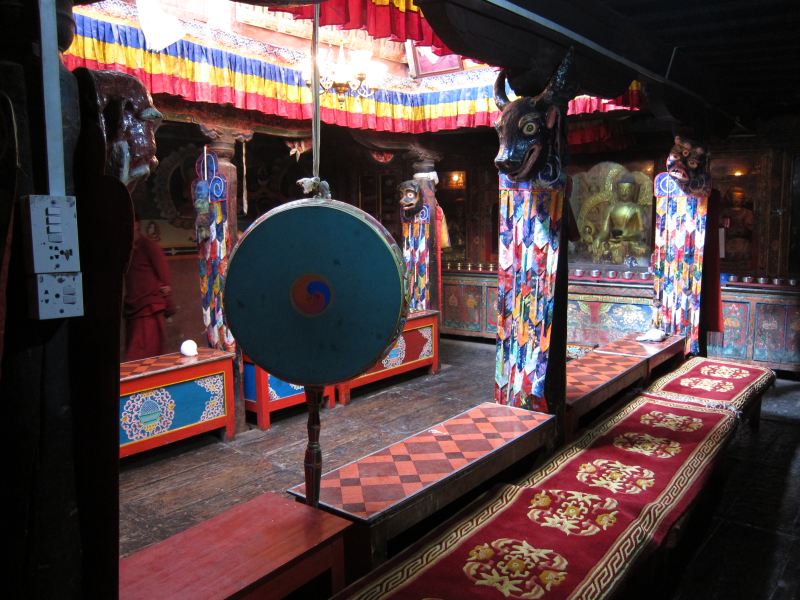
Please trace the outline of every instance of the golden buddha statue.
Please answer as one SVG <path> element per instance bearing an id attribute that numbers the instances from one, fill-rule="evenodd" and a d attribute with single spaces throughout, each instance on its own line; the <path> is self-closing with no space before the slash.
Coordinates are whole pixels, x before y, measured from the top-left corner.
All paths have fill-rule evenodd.
<path id="1" fill-rule="evenodd" d="M 647 253 L 647 248 L 642 242 L 644 235 L 643 219 L 638 201 L 640 189 L 640 184 L 627 172 L 615 182 L 612 187 L 613 193 L 593 242 L 592 254 L 595 261 L 609 260 L 615 264 L 622 264 L 626 256 L 640 257 Z"/>
<path id="2" fill-rule="evenodd" d="M 595 263 L 625 264 L 631 266 L 644 264 L 649 253 L 648 236 L 650 215 L 649 211 L 652 205 L 652 180 L 642 171 L 629 171 L 621 164 L 610 162 L 600 162 L 585 172 L 573 176 L 573 196 L 571 200 L 581 236 L 575 247 L 576 251 Z"/>

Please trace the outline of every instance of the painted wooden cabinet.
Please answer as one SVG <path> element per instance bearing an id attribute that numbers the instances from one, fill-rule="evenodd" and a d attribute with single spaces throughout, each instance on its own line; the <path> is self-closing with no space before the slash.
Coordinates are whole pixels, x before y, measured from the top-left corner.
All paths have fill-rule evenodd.
<path id="1" fill-rule="evenodd" d="M 439 371 L 439 342 L 438 311 L 426 310 L 409 314 L 400 336 L 387 354 L 372 367 L 358 377 L 335 386 L 339 402 L 346 405 L 349 401 L 351 389 L 426 366 L 429 373 L 434 374 Z"/>
<path id="2" fill-rule="evenodd" d="M 713 333 L 709 336 L 708 355 L 745 361 L 781 370 L 800 371 L 800 287 L 753 284 L 728 284 L 722 288 L 725 334 Z M 568 342 L 578 344 L 604 344 L 650 328 L 653 319 L 652 286 L 649 281 L 608 280 L 572 277 L 569 284 L 568 313 Z M 494 339 L 496 334 L 497 279 L 495 273 L 472 271 L 452 271 L 443 273 L 443 304 L 442 333 Z"/>
<path id="3" fill-rule="evenodd" d="M 212 430 L 224 428 L 226 439 L 232 439 L 235 432 L 233 398 L 233 353 L 199 347 L 197 356 L 188 357 L 175 353 L 122 363 L 120 367 L 119 430 L 120 458 Z"/>
<path id="4" fill-rule="evenodd" d="M 738 285 L 730 284 L 723 288 L 723 313 L 725 329 L 724 334 L 712 333 L 709 338 L 709 355 L 745 361 L 781 370 L 800 371 L 800 289 L 776 286 Z"/>

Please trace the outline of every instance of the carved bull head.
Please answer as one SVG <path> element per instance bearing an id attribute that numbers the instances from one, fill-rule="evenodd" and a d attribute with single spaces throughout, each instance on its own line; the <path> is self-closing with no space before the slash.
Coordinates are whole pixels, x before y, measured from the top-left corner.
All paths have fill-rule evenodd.
<path id="1" fill-rule="evenodd" d="M 704 144 L 679 136 L 675 136 L 673 146 L 667 159 L 667 172 L 685 192 L 697 194 L 710 191 L 709 156 Z"/>
<path id="2" fill-rule="evenodd" d="M 503 111 L 495 125 L 499 138 L 499 150 L 494 162 L 499 171 L 513 181 L 537 181 L 545 185 L 552 185 L 561 177 L 561 156 L 565 143 L 563 122 L 567 98 L 567 76 L 574 52 L 570 49 L 543 91 L 535 97 L 522 96 L 511 102 L 505 92 L 506 75 L 504 71 L 499 74 L 494 87 L 495 104 Z"/>
<path id="3" fill-rule="evenodd" d="M 422 210 L 424 202 L 423 202 L 420 184 L 414 180 L 407 180 L 398 185 L 399 200 L 404 218 L 412 218 Z"/>

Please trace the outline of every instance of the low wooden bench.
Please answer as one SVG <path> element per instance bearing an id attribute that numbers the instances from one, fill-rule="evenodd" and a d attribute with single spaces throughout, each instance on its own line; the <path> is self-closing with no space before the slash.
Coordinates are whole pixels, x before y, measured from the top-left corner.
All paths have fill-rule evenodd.
<path id="1" fill-rule="evenodd" d="M 513 464 L 547 445 L 554 438 L 555 418 L 550 415 L 492 403 L 484 403 L 472 409 L 359 460 L 323 475 L 321 480 L 320 507 L 353 521 L 369 541 L 369 562 L 373 567 L 386 559 L 388 541 L 488 480 Z M 304 485 L 290 489 L 290 493 L 304 499 Z"/>
<path id="2" fill-rule="evenodd" d="M 372 599 L 431 597 L 508 596 L 511 590 L 515 597 L 608 598 L 620 590 L 652 551 L 673 545 L 672 539 L 685 522 L 738 422 L 738 412 L 760 404 L 760 396 L 775 379 L 772 371 L 705 358 L 690 360 L 675 372 L 657 381 L 644 393 L 597 425 L 539 469 L 515 485 L 504 486 L 341 593 L 335 598 Z M 733 378 L 739 385 L 722 385 Z M 653 594 L 652 581 L 644 593 Z"/>
<path id="3" fill-rule="evenodd" d="M 565 431 L 567 439 L 571 439 L 582 425 L 581 419 L 590 412 L 620 392 L 639 382 L 645 382 L 656 368 L 668 361 L 683 356 L 684 337 L 680 336 L 672 336 L 662 342 L 654 343 L 637 342 L 634 334 L 598 348 L 578 358 L 569 361 L 566 366 L 566 408 Z"/>
<path id="4" fill-rule="evenodd" d="M 504 486 L 340 594 L 337 598 L 372 599 L 499 597 L 512 589 L 514 597 L 602 598 L 611 597 L 649 551 L 657 547 L 695 498 L 735 424 L 735 416 L 729 411 L 697 405 L 687 405 L 640 396 L 618 412 L 606 419 L 518 484 Z"/>
<path id="5" fill-rule="evenodd" d="M 250 501 L 245 502 L 163 541 L 148 547 L 120 560 L 120 598 L 124 600 L 186 599 L 203 600 L 230 598 L 282 598 L 322 574 L 329 573 L 331 593 L 338 592 L 345 583 L 343 534 L 351 525 L 349 521 L 271 493 L 266 493 Z"/>

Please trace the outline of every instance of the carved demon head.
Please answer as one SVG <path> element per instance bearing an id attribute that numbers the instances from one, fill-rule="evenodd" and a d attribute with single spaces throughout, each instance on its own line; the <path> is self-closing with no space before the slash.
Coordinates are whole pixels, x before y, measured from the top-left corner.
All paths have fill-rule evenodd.
<path id="1" fill-rule="evenodd" d="M 499 138 L 499 150 L 494 162 L 499 171 L 513 181 L 538 181 L 546 185 L 551 185 L 560 179 L 561 173 L 561 154 L 565 146 L 563 121 L 566 106 L 567 74 L 572 61 L 572 49 L 570 49 L 543 91 L 536 97 L 523 96 L 511 102 L 505 92 L 506 75 L 504 71 L 499 74 L 494 87 L 495 103 L 502 111 L 500 118 L 495 124 Z"/>
<path id="2" fill-rule="evenodd" d="M 416 180 L 408 180 L 403 182 L 398 186 L 399 200 L 404 217 L 409 218 L 413 217 L 421 211 L 424 205 L 420 185 Z"/>
<path id="3" fill-rule="evenodd" d="M 97 97 L 97 104 L 101 114 L 100 126 L 105 137 L 107 152 L 106 173 L 119 178 L 131 191 L 138 181 L 150 175 L 157 167 L 155 132 L 162 120 L 162 115 L 154 106 L 151 96 L 142 82 L 131 75 L 110 71 L 91 71 L 94 81 Z"/>
<path id="4" fill-rule="evenodd" d="M 673 178 L 684 191 L 692 193 L 700 193 L 710 186 L 709 163 L 709 155 L 704 144 L 679 136 L 675 136 L 673 146 L 668 156 L 666 165 L 668 174 Z"/>

